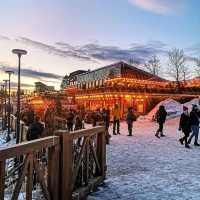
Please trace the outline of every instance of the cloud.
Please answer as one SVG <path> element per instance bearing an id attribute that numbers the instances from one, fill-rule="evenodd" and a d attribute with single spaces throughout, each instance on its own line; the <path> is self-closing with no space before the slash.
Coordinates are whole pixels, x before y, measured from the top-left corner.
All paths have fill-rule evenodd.
<path id="1" fill-rule="evenodd" d="M 55 46 L 51 45 L 36 41 L 30 39 L 25 37 L 19 37 L 17 40 L 18 42 L 23 43 L 30 46 L 38 48 L 50 54 L 63 57 L 72 57 L 87 61 L 91 59 L 89 57 L 78 54 L 78 52 L 74 51 L 73 48 L 66 48 L 66 46 L 65 45 L 65 50 L 62 48 L 58 48 Z"/>
<path id="2" fill-rule="evenodd" d="M 177 11 L 181 10 L 185 0 L 128 0 L 131 4 L 140 8 L 157 14 L 161 14 L 166 15 L 173 14 L 177 13 Z"/>
<path id="3" fill-rule="evenodd" d="M 21 69 L 21 75 L 26 77 L 30 77 L 39 79 L 44 78 L 53 79 L 57 79 L 61 80 L 62 78 L 62 76 L 55 74 L 51 73 L 41 72 L 34 70 L 26 68 L 22 68 L 24 69 Z M 14 72 L 16 74 L 18 73 L 18 69 L 15 67 L 3 62 L 0 62 L 0 71 L 4 72 L 8 70 L 10 70 Z"/>
<path id="4" fill-rule="evenodd" d="M 23 37 L 21 37 L 17 39 L 18 41 L 34 47 L 36 47 L 50 54 L 51 54 L 64 57 L 72 57 L 84 60 L 85 61 L 89 61 L 98 63 L 98 61 L 129 61 L 130 59 L 134 59 L 134 61 L 139 63 L 143 63 L 153 55 L 158 54 L 164 53 L 166 45 L 163 43 L 159 41 L 151 41 L 146 44 L 131 44 L 129 48 L 124 48 L 124 49 L 117 46 L 111 46 L 103 45 L 96 43 L 91 43 L 79 46 L 74 46 L 70 44 L 63 42 L 58 42 L 53 45 L 51 45 L 36 41 Z M 32 73 L 36 73 L 35 71 Z M 24 73 L 26 72 L 25 70 Z"/>
<path id="5" fill-rule="evenodd" d="M 0 35 L 0 40 L 10 40 L 10 38 L 6 36 Z"/>
<path id="6" fill-rule="evenodd" d="M 131 59 L 138 63 L 143 63 L 153 55 L 162 54 L 166 52 L 166 46 L 164 43 L 157 41 L 150 41 L 149 43 L 142 45 L 135 43 L 136 44 L 131 44 L 130 48 L 125 48 L 123 49 L 117 46 L 109 46 L 92 43 L 77 47 L 72 47 L 76 52 L 80 54 L 91 58 L 92 59 L 108 61 L 128 61 Z M 66 46 L 68 49 L 70 45 L 63 43 L 62 46 Z"/>

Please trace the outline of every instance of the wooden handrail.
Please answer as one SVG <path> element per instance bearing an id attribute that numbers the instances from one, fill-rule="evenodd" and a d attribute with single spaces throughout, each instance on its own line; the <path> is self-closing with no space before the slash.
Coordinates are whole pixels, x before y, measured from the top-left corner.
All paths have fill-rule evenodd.
<path id="1" fill-rule="evenodd" d="M 10 146 L 0 149 L 0 161 L 2 161 L 8 159 L 12 157 L 18 156 L 32 152 L 37 151 L 38 151 L 45 148 L 52 147 L 59 144 L 59 137 L 55 136 L 50 136 L 48 137 L 47 137 L 31 141 L 25 142 L 20 143 L 15 145 Z"/>
<path id="2" fill-rule="evenodd" d="M 88 129 L 76 130 L 78 131 L 71 132 L 69 133 L 65 131 L 67 130 L 60 130 L 56 131 L 57 133 L 64 134 L 69 134 L 69 137 L 73 139 L 77 139 L 83 137 L 95 135 L 99 133 L 101 133 L 105 131 L 105 127 L 99 126 L 95 127 L 93 127 Z"/>
<path id="3" fill-rule="evenodd" d="M 26 181 L 27 186 L 25 191 L 26 195 L 26 199 L 32 199 L 33 173 L 37 174 L 39 182 L 41 186 L 43 195 L 49 200 L 71 200 L 78 194 L 80 199 L 87 196 L 87 194 L 104 181 L 106 172 L 106 152 L 105 131 L 105 127 L 101 126 L 97 126 L 89 129 L 78 130 L 74 132 L 61 131 L 55 131 L 54 136 L 51 136 L 17 144 L 3 148 L 0 148 L 0 200 L 4 200 L 5 176 L 6 172 L 5 167 L 6 160 L 12 158 L 17 158 L 21 156 L 23 157 L 23 161 L 19 171 L 20 173 L 15 185 L 12 195 L 13 200 L 17 200 L 20 192 L 20 188 L 22 188 L 22 181 Z M 46 149 L 47 157 L 47 163 L 39 163 L 37 157 L 39 152 L 44 149 Z M 44 166 L 46 166 L 47 176 L 44 171 Z"/>

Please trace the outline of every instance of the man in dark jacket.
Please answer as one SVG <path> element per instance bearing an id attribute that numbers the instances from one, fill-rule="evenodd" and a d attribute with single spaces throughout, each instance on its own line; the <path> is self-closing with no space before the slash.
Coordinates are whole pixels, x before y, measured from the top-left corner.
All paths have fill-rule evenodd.
<path id="1" fill-rule="evenodd" d="M 184 134 L 184 137 L 180 138 L 179 140 L 182 145 L 183 145 L 184 141 L 185 142 L 185 146 L 186 148 L 190 148 L 189 144 L 188 146 L 188 142 L 187 140 L 191 131 L 191 123 L 190 116 L 188 110 L 188 108 L 184 106 L 183 109 L 183 113 L 181 115 L 179 125 L 179 129 L 181 132 L 181 129 Z"/>
<path id="2" fill-rule="evenodd" d="M 126 115 L 126 120 L 127 122 L 129 135 L 127 136 L 132 136 L 133 122 L 136 121 L 136 117 L 133 111 L 133 109 L 134 108 L 130 107 L 128 109 L 127 117 Z"/>
<path id="3" fill-rule="evenodd" d="M 192 110 L 190 114 L 191 124 L 192 133 L 188 141 L 189 145 L 190 144 L 193 137 L 195 137 L 195 140 L 194 145 L 196 146 L 200 146 L 198 143 L 199 127 L 199 114 L 197 105 L 193 105 L 193 106 Z"/>
<path id="4" fill-rule="evenodd" d="M 29 127 L 27 133 L 27 140 L 30 141 L 35 139 L 39 139 L 42 135 L 42 133 L 44 129 L 44 125 L 40 122 L 40 118 L 37 116 L 36 115 L 35 120 Z"/>
<path id="5" fill-rule="evenodd" d="M 164 137 L 165 135 L 163 133 L 163 126 L 166 120 L 167 113 L 164 106 L 162 105 L 161 104 L 156 114 L 156 119 L 159 125 L 159 127 L 155 135 L 156 137 L 160 138 L 160 137 Z M 159 135 L 160 132 L 160 136 Z"/>
<path id="6" fill-rule="evenodd" d="M 75 117 L 73 112 L 70 108 L 70 110 L 67 114 L 67 128 L 69 132 L 73 131 L 74 120 L 74 116 Z"/>

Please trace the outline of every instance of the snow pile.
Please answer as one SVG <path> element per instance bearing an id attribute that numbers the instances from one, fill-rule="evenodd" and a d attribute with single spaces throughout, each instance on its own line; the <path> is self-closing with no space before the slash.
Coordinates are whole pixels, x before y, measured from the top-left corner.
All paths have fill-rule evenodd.
<path id="1" fill-rule="evenodd" d="M 165 107 L 165 108 L 168 114 L 167 115 L 167 119 L 172 118 L 179 116 L 182 112 L 182 105 L 178 102 L 172 99 L 167 99 L 163 101 L 162 101 L 155 106 L 147 115 L 145 118 L 150 120 L 154 120 L 155 119 L 155 115 L 161 104 L 162 105 Z"/>
<path id="2" fill-rule="evenodd" d="M 190 101 L 184 104 L 183 105 L 187 107 L 188 107 L 189 111 L 193 110 L 192 109 L 193 104 L 194 105 L 198 105 L 200 108 L 200 99 L 199 98 L 195 98 Z"/>

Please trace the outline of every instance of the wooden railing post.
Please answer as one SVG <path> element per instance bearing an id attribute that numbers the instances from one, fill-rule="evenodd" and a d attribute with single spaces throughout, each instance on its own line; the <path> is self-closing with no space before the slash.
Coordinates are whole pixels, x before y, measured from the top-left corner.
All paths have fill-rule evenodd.
<path id="1" fill-rule="evenodd" d="M 5 181 L 5 161 L 0 161 L 0 200 L 4 200 L 4 195 Z"/>
<path id="2" fill-rule="evenodd" d="M 21 126 L 20 131 L 20 135 L 19 139 L 20 137 L 20 142 L 24 141 L 23 140 L 23 136 L 24 128 L 24 123 L 21 123 L 20 121 L 20 126 Z"/>
<path id="3" fill-rule="evenodd" d="M 70 200 L 72 199 L 72 195 L 73 187 L 72 189 L 73 179 L 73 140 L 71 136 L 68 132 L 64 131 L 57 131 L 56 130 L 55 135 L 60 137 L 61 148 L 60 159 L 60 185 L 60 200 Z"/>
<path id="4" fill-rule="evenodd" d="M 60 186 L 59 185 L 60 181 L 59 177 L 60 171 L 60 162 L 59 164 L 60 158 L 60 147 L 58 145 L 49 149 L 48 156 L 48 188 L 50 192 L 51 199 L 54 200 L 59 200 L 59 190 Z"/>
<path id="5" fill-rule="evenodd" d="M 97 154 L 98 158 L 101 168 L 101 177 L 102 175 L 105 179 L 106 173 L 106 144 L 105 135 L 105 131 L 102 132 L 97 135 Z"/>

